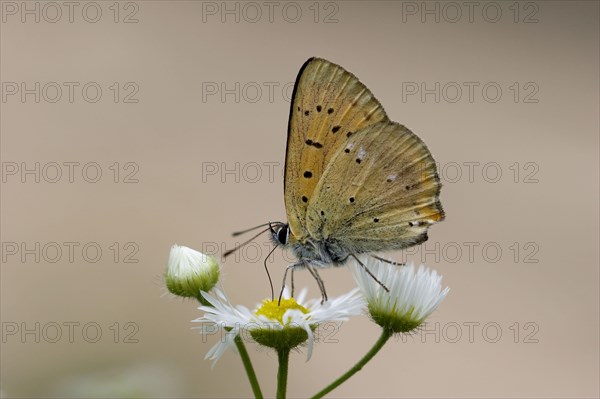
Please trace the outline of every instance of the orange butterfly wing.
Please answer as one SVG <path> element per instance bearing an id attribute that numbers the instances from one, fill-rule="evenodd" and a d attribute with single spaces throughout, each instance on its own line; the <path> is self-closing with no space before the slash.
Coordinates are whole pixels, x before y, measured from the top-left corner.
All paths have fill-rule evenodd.
<path id="1" fill-rule="evenodd" d="M 351 73 L 339 66 L 323 59 L 311 58 L 301 68 L 296 81 L 292 98 L 288 128 L 284 186 L 286 211 L 291 232 L 290 241 L 303 241 L 310 235 L 307 226 L 306 216 L 307 208 L 313 196 L 315 188 L 334 154 L 342 147 L 346 140 L 359 130 L 376 123 L 389 120 L 383 108 L 367 87 L 363 84 Z"/>

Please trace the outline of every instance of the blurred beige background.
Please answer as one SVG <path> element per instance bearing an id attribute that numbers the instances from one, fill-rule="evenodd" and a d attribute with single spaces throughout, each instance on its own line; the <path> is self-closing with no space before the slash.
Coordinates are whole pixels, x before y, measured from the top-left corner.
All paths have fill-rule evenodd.
<path id="1" fill-rule="evenodd" d="M 439 162 L 447 220 L 431 229 L 428 244 L 396 257 L 425 263 L 441 272 L 452 291 L 421 333 L 391 343 L 358 375 L 332 393 L 333 397 L 599 397 L 598 161 L 599 13 L 598 2 L 458 2 L 225 2 L 165 1 L 45 3 L 3 1 L 1 31 L 1 150 L 2 172 L 1 215 L 1 387 L 3 397 L 248 397 L 252 394 L 237 355 L 228 352 L 212 371 L 203 357 L 218 337 L 203 340 L 189 321 L 202 315 L 195 304 L 166 296 L 162 278 L 170 246 L 175 243 L 217 253 L 236 244 L 230 232 L 271 220 L 285 220 L 282 176 L 291 85 L 302 63 L 311 56 L 322 56 L 354 72 L 378 97 L 391 118 L 405 124 L 424 139 Z M 362 356 L 378 336 L 378 328 L 365 318 L 355 318 L 318 345 L 309 363 L 302 352 L 291 357 L 289 397 L 305 397 L 318 391 Z M 265 236 L 223 265 L 222 286 L 233 301 L 251 307 L 270 293 L 261 262 L 270 247 Z M 276 356 L 251 344 L 249 349 L 266 394 L 273 395 Z M 355 286 L 347 269 L 323 272 L 330 296 L 341 294 Z M 277 251 L 270 267 L 277 282 L 290 256 Z M 298 283 L 318 295 L 317 286 L 306 273 L 298 273 Z"/>

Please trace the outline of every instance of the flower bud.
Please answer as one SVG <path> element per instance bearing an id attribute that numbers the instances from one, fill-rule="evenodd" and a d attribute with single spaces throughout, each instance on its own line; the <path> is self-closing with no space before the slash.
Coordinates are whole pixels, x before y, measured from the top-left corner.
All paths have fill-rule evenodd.
<path id="1" fill-rule="evenodd" d="M 183 246 L 173 245 L 170 252 L 166 274 L 166 284 L 169 291 L 175 295 L 186 297 L 193 297 L 202 302 L 201 291 L 209 292 L 217 284 L 220 272 L 220 268 L 217 260 L 213 257 Z"/>

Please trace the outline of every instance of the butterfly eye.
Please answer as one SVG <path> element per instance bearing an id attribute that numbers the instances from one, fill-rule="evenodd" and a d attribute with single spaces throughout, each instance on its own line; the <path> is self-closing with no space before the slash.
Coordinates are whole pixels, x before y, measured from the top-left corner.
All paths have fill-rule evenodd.
<path id="1" fill-rule="evenodd" d="M 282 245 L 286 245 L 288 240 L 289 228 L 288 226 L 284 226 L 279 229 L 277 233 L 277 239 Z"/>

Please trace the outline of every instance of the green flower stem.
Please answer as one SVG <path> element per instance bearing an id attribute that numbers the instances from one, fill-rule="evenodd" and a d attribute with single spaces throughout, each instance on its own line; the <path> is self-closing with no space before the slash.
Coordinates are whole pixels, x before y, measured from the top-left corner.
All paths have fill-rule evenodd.
<path id="1" fill-rule="evenodd" d="M 277 399 L 285 399 L 286 397 L 287 385 L 288 369 L 290 349 L 286 348 L 278 349 L 278 353 L 279 367 L 277 377 Z"/>
<path id="2" fill-rule="evenodd" d="M 252 364 L 244 343 L 239 335 L 234 338 L 235 343 L 241 358 L 251 386 L 256 399 L 262 399 L 263 395 L 257 378 Z"/>
<path id="3" fill-rule="evenodd" d="M 383 328 L 381 335 L 374 345 L 354 366 L 341 376 L 325 388 L 313 396 L 311 399 L 318 399 L 323 397 L 327 394 L 332 391 L 343 383 L 363 368 L 363 366 L 371 360 L 379 351 L 393 334 L 392 330 Z"/>

